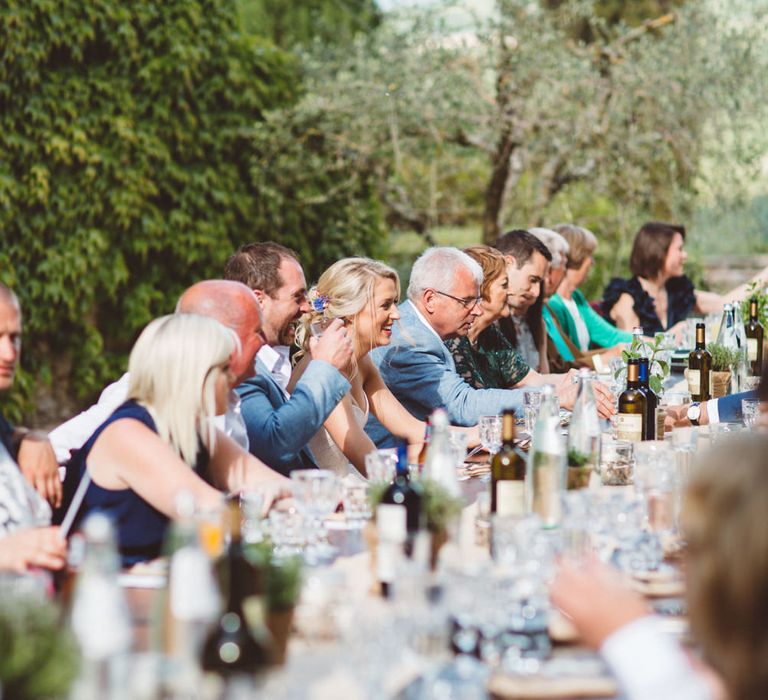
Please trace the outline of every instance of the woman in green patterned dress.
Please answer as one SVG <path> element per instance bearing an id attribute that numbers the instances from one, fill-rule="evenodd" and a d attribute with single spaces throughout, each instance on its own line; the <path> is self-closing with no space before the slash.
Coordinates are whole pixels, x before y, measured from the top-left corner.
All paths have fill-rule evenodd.
<path id="1" fill-rule="evenodd" d="M 467 336 L 444 341 L 453 356 L 457 372 L 472 386 L 479 389 L 492 388 L 505 388 L 551 384 L 558 385 L 566 375 L 542 375 L 530 367 L 495 323 L 498 319 L 508 316 L 510 312 L 507 302 L 507 278 L 505 258 L 497 249 L 479 244 L 463 250 L 483 267 L 484 279 L 481 289 L 483 313 L 475 319 Z"/>

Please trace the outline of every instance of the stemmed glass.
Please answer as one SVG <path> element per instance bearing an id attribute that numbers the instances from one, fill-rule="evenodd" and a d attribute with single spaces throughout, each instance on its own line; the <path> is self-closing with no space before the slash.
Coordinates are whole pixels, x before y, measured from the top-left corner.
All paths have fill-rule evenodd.
<path id="1" fill-rule="evenodd" d="M 292 483 L 293 491 L 298 507 L 307 518 L 312 520 L 312 532 L 315 537 L 315 541 L 312 546 L 307 548 L 305 555 L 310 559 L 317 559 L 330 558 L 335 553 L 335 549 L 331 546 L 327 539 L 327 532 L 324 525 L 323 520 L 334 512 L 340 500 L 340 485 L 339 481 L 333 472 L 315 469 L 293 470 L 290 476 Z"/>

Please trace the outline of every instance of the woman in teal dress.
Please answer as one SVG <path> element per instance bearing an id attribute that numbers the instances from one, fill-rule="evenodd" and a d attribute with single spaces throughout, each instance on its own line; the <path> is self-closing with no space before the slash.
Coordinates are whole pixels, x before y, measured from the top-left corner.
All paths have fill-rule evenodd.
<path id="1" fill-rule="evenodd" d="M 482 314 L 475 319 L 467 336 L 444 341 L 452 354 L 457 372 L 472 386 L 479 389 L 530 386 L 540 386 L 544 384 L 560 384 L 566 375 L 543 375 L 532 369 L 495 323 L 500 318 L 508 316 L 510 312 L 507 302 L 507 279 L 505 258 L 499 251 L 488 246 L 480 245 L 463 250 L 483 267 L 484 279 L 481 290 L 482 300 Z"/>

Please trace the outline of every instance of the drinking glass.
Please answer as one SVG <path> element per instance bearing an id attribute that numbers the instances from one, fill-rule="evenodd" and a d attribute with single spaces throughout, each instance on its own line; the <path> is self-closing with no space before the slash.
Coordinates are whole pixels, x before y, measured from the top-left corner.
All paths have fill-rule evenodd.
<path id="1" fill-rule="evenodd" d="M 647 441 L 635 445 L 635 485 L 642 494 L 646 504 L 648 525 L 653 532 L 673 532 L 675 528 L 675 504 L 678 483 L 676 457 L 669 443 L 660 441 Z"/>
<path id="2" fill-rule="evenodd" d="M 368 485 L 355 476 L 345 478 L 343 485 L 343 503 L 346 521 L 348 526 L 353 528 L 358 527 L 363 527 L 365 521 L 371 517 L 371 512 L 368 500 Z"/>
<path id="3" fill-rule="evenodd" d="M 449 443 L 454 454 L 457 468 L 462 469 L 467 455 L 467 446 L 468 436 L 466 432 L 460 431 L 451 431 L 449 435 Z"/>
<path id="4" fill-rule="evenodd" d="M 714 447 L 724 441 L 730 439 L 740 431 L 741 427 L 737 424 L 733 423 L 724 422 L 722 423 L 714 423 L 709 425 L 710 444 Z"/>
<path id="5" fill-rule="evenodd" d="M 478 424 L 480 441 L 484 449 L 488 451 L 491 455 L 495 454 L 500 448 L 502 443 L 501 436 L 502 421 L 500 415 L 492 415 L 490 416 L 481 416 Z"/>
<path id="6" fill-rule="evenodd" d="M 329 471 L 317 469 L 292 470 L 290 477 L 292 482 L 293 492 L 298 507 L 309 519 L 313 520 L 312 530 L 317 539 L 315 546 L 305 553 L 310 559 L 331 557 L 335 550 L 327 541 L 327 534 L 323 522 L 324 518 L 332 514 L 340 500 L 340 483 L 335 474 Z"/>
<path id="7" fill-rule="evenodd" d="M 524 408 L 525 430 L 529 436 L 533 436 L 533 431 L 538 415 L 541 403 L 541 393 L 538 391 L 524 391 L 523 397 L 524 399 Z"/>
<path id="8" fill-rule="evenodd" d="M 384 448 L 370 452 L 365 458 L 365 462 L 368 479 L 372 482 L 384 482 L 388 483 L 392 481 L 395 475 L 397 462 L 397 450 L 393 448 Z"/>
<path id="9" fill-rule="evenodd" d="M 634 475 L 633 442 L 615 439 L 611 436 L 604 434 L 601 441 L 600 470 L 601 481 L 605 485 L 633 485 Z"/>
<path id="10" fill-rule="evenodd" d="M 742 411 L 742 418 L 744 425 L 747 429 L 752 429 L 756 423 L 759 413 L 759 400 L 750 398 L 748 399 L 742 399 L 741 403 Z"/>
<path id="11" fill-rule="evenodd" d="M 324 332 L 331 324 L 335 319 L 333 318 L 323 318 L 315 322 L 310 323 L 310 331 L 312 335 L 317 338 L 321 338 Z"/>
<path id="12" fill-rule="evenodd" d="M 273 553 L 278 558 L 295 556 L 301 554 L 302 550 L 306 543 L 306 525 L 304 517 L 297 508 L 292 507 L 286 510 L 280 510 L 274 507 L 270 512 L 268 518 L 268 525 L 270 537 L 273 545 Z"/>
<path id="13" fill-rule="evenodd" d="M 246 543 L 257 543 L 263 541 L 263 534 L 262 527 L 264 504 L 264 494 L 258 491 L 245 491 L 240 494 L 240 501 L 243 518 L 243 538 Z"/>
<path id="14" fill-rule="evenodd" d="M 592 547 L 589 529 L 590 515 L 590 502 L 589 494 L 584 490 L 573 490 L 562 493 L 563 519 L 561 525 L 562 540 L 561 545 L 561 555 L 578 567 L 583 565 L 589 557 L 592 551 Z"/>

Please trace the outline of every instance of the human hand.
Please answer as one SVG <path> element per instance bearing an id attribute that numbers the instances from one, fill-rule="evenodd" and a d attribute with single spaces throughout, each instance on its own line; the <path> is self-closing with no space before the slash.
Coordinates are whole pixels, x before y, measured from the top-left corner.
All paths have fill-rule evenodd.
<path id="1" fill-rule="evenodd" d="M 50 503 L 55 509 L 61 505 L 62 497 L 62 485 L 59 470 L 59 466 L 53 449 L 46 435 L 42 433 L 30 432 L 21 441 L 18 453 L 18 464 L 23 475 L 42 497 Z"/>
<path id="2" fill-rule="evenodd" d="M 561 561 L 555 578 L 550 587 L 550 599 L 574 624 L 582 641 L 591 648 L 598 649 L 609 636 L 620 628 L 639 618 L 648 615 L 649 611 L 641 597 L 627 587 L 624 581 L 617 572 L 593 557 L 577 568 L 566 561 Z"/>
<path id="3" fill-rule="evenodd" d="M 598 414 L 603 418 L 609 418 L 616 412 L 613 393 L 601 382 L 596 380 L 593 383 L 593 390 Z M 566 380 L 557 385 L 556 392 L 561 407 L 567 409 L 572 410 L 576 400 L 578 392 L 578 384 Z"/>
<path id="4" fill-rule="evenodd" d="M 352 358 L 353 351 L 352 342 L 347 333 L 346 328 L 342 319 L 336 319 L 323 331 L 322 337 L 312 337 L 309 342 L 311 359 L 326 361 L 341 371 L 349 365 Z"/>
<path id="5" fill-rule="evenodd" d="M 18 573 L 25 573 L 30 567 L 39 567 L 54 570 L 62 569 L 66 563 L 67 553 L 66 541 L 60 536 L 60 527 L 33 528 L 14 532 L 0 539 L 0 571 L 10 571 Z"/>

